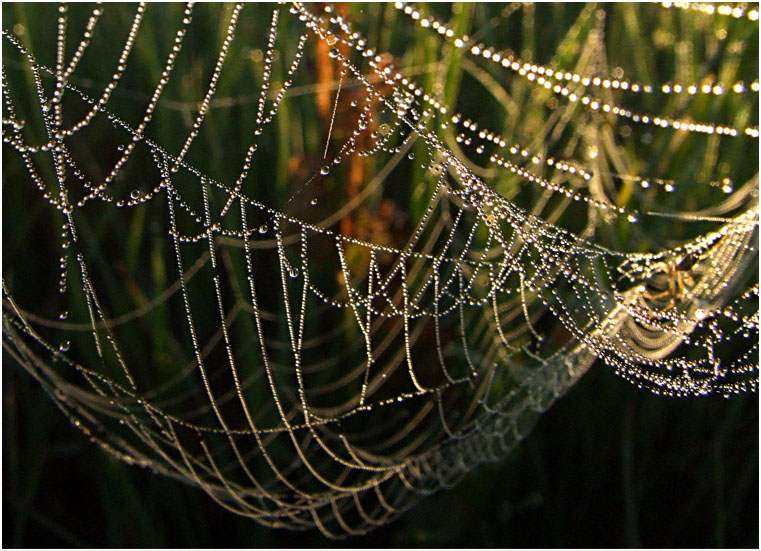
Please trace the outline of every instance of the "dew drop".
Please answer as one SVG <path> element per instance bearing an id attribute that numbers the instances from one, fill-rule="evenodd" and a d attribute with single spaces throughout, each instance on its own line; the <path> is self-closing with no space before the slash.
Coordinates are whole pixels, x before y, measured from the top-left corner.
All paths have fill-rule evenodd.
<path id="1" fill-rule="evenodd" d="M 259 228 L 258 231 L 260 234 L 264 234 L 267 233 L 268 229 L 267 225 L 266 224 L 262 224 Z"/>
<path id="2" fill-rule="evenodd" d="M 410 152 L 407 156 L 407 158 L 411 160 L 414 159 L 415 156 L 414 152 Z"/>
<path id="3" fill-rule="evenodd" d="M 289 270 L 289 274 L 291 278 L 295 278 L 298 277 L 299 273 L 299 272 L 298 268 L 294 267 L 291 267 Z"/>
<path id="4" fill-rule="evenodd" d="M 329 166 L 325 165 L 320 170 L 320 174 L 324 176 L 328 175 L 330 171 L 330 170 Z"/>
<path id="5" fill-rule="evenodd" d="M 313 198 L 310 202 L 311 205 L 313 206 L 317 205 L 318 201 L 316 198 Z"/>
<path id="6" fill-rule="evenodd" d="M 632 223 L 634 223 L 638 222 L 638 218 L 636 214 L 634 213 L 630 213 L 627 217 L 628 221 Z"/>
<path id="7" fill-rule="evenodd" d="M 140 196 L 140 191 L 138 190 L 133 190 L 130 195 L 131 199 L 133 200 L 137 200 Z"/>
<path id="8" fill-rule="evenodd" d="M 70 348 L 70 341 L 66 340 L 67 341 L 63 341 L 59 346 L 59 351 L 64 352 L 68 351 Z"/>
<path id="9" fill-rule="evenodd" d="M 68 311 L 63 311 L 58 315 L 59 320 L 65 320 L 67 319 L 69 314 Z"/>

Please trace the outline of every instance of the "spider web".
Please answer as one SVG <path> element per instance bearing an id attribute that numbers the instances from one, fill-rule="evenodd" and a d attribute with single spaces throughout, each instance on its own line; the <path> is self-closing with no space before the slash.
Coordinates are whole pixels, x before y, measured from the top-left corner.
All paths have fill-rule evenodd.
<path id="1" fill-rule="evenodd" d="M 461 11 L 439 16 L 399 2 L 394 7 L 398 32 L 421 33 L 442 57 L 431 68 L 405 64 L 405 52 L 379 54 L 345 5 L 327 6 L 135 6 L 128 21 L 109 6 L 60 6 L 54 30 L 18 24 L 3 31 L 3 94 L 4 192 L 3 345 L 85 435 L 121 459 L 198 486 L 224 507 L 270 526 L 320 530 L 332 537 L 365 532 L 398 516 L 419 496 L 449 485 L 479 463 L 500 459 L 529 431 L 540 414 L 594 364 L 656 393 L 678 396 L 756 392 L 758 384 L 758 265 L 757 79 L 748 85 L 746 51 L 734 45 L 711 77 L 693 81 L 678 63 L 677 80 L 656 86 L 624 77 L 621 67 L 609 68 L 605 52 L 605 12 L 583 7 L 547 66 L 524 61 L 508 47 L 480 44 L 478 36 L 521 15 L 524 29 L 539 7 L 504 5 L 470 38 Z M 713 36 L 712 17 L 725 17 L 733 33 L 757 34 L 757 9 L 722 7 L 711 13 L 697 7 L 673 12 L 704 31 L 706 51 L 727 38 Z M 668 175 L 686 140 L 706 156 L 702 172 L 681 178 Z M 748 148 L 755 161 L 725 177 L 721 162 L 738 147 Z M 496 101 L 506 112 L 505 122 L 485 119 L 479 105 Z M 35 30 L 55 41 L 54 53 L 34 50 Z M 705 121 L 684 116 L 689 101 L 704 101 Z M 446 74 L 458 65 L 466 72 L 461 93 Z M 214 57 L 199 45 L 210 40 L 219 44 Z M 658 115 L 648 114 L 654 95 L 660 98 Z M 209 20 L 224 30 L 209 40 Z M 691 200 L 691 185 L 710 189 Z M 643 175 L 648 166 L 667 175 Z"/>

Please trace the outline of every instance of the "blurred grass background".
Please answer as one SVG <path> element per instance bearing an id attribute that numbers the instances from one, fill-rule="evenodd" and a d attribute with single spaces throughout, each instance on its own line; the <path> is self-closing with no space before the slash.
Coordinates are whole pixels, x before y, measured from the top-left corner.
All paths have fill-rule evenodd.
<path id="1" fill-rule="evenodd" d="M 425 499 L 403 518 L 362 538 L 332 543 L 316 533 L 273 531 L 225 512 L 200 491 L 118 462 L 84 439 L 58 411 L 32 379 L 3 352 L 3 546 L 161 547 L 432 546 L 599 547 L 759 547 L 758 396 L 673 400 L 639 391 L 599 364 L 542 418 L 533 433 L 502 464 L 481 466 L 455 488 Z M 551 95 L 489 66 L 467 70 L 469 61 L 459 50 L 445 48 L 387 4 L 354 5 L 345 9 L 378 52 L 390 51 L 403 67 L 418 69 L 414 79 L 428 89 L 439 88 L 447 104 L 512 139 L 554 153 L 570 146 L 561 139 L 553 143 L 541 132 L 554 111 Z M 643 82 L 693 81 L 710 72 L 727 81 L 758 78 L 758 23 L 625 4 L 599 7 L 606 17 L 606 55 L 610 67 L 620 66 Z M 693 209 L 723 197 L 707 183 L 726 176 L 743 183 L 758 172 L 757 141 L 726 141 L 633 127 L 627 136 L 618 136 L 621 154 L 641 173 L 676 179 L 682 184 L 672 195 L 620 185 L 618 200 L 636 208 Z M 528 59 L 571 70 L 584 48 L 583 39 L 598 22 L 598 8 L 552 4 L 534 7 L 448 5 L 422 6 L 457 29 Z M 231 55 L 216 97 L 238 98 L 238 105 L 210 114 L 196 161 L 219 180 L 230 181 L 237 175 L 239 150 L 227 151 L 225 136 L 250 133 L 242 122 L 250 118 L 260 80 L 261 63 L 252 49 L 250 58 Z M 150 127 L 153 137 L 170 151 L 178 150 L 188 116 L 203 91 L 225 28 L 217 6 L 199 6 L 187 49 L 208 52 L 208 57 L 178 60 L 175 88 L 166 93 L 178 102 L 158 110 Z M 291 194 L 285 175 L 292 157 L 319 166 L 308 152 L 322 149 L 325 129 L 317 100 L 283 105 L 276 134 L 255 157 L 255 171 L 277 183 L 260 199 L 281 206 Z M 46 210 L 14 209 L 29 199 L 16 180 L 23 170 L 16 158 L 3 165 L 3 276 L 23 283 L 12 290 L 16 298 L 56 292 L 43 276 L 27 277 L 32 242 L 37 247 Z M 162 68 L 163 57 L 156 55 L 168 24 L 181 16 L 182 6 L 172 5 L 156 16 L 159 6 L 150 7 L 128 71 L 109 108 L 120 114 L 140 113 L 136 107 L 147 99 L 133 91 L 150 90 Z M 634 102 L 640 111 L 727 122 L 758 121 L 758 111 L 731 97 L 698 99 L 687 104 L 647 96 Z M 645 228 L 622 224 L 598 236 L 608 244 L 630 250 L 656 249 L 707 230 L 701 225 L 652 219 Z M 55 50 L 55 11 L 30 5 L 3 3 L 3 28 L 10 31 L 19 23 L 27 30 L 20 40 L 52 67 Z M 93 237 L 113 232 L 124 242 L 163 238 L 138 214 L 127 227 L 91 229 Z M 99 35 L 122 36 L 134 6 L 108 6 Z M 428 195 L 402 189 L 391 198 L 413 216 L 425 207 Z M 244 19 L 238 36 L 265 36 L 269 15 Z M 168 276 L 155 261 L 162 249 L 157 244 L 145 288 L 162 289 Z M 515 176 L 502 174 L 490 182 L 505 195 L 517 193 Z M 107 82 L 110 68 L 91 63 L 81 70 L 94 82 Z M 540 194 L 531 188 L 514 196 L 515 201 L 531 207 Z M 119 39 L 97 44 L 102 56 L 118 54 Z M 136 254 L 125 257 L 125 273 L 135 275 L 142 259 Z M 15 59 L 4 41 L 3 58 L 10 72 Z M 283 79 L 286 52 L 275 66 L 275 79 Z M 109 298 L 131 306 L 116 285 Z M 153 333 L 157 343 L 167 341 L 168 326 Z M 303 153 L 290 134 L 300 124 Z M 409 181 L 423 181 L 423 175 L 412 166 Z M 310 53 L 310 69 L 318 70 L 319 54 Z M 413 150 L 419 159 L 426 153 L 420 141 Z M 738 53 L 729 48 L 736 41 L 745 45 Z M 569 216 L 560 222 L 572 227 L 575 221 Z"/>

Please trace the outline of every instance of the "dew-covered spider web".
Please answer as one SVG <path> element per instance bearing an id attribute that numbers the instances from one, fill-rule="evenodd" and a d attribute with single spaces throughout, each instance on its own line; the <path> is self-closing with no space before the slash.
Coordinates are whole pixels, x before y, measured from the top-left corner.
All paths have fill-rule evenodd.
<path id="1" fill-rule="evenodd" d="M 120 459 L 197 486 L 225 508 L 271 526 L 319 529 L 331 537 L 363 533 L 400 515 L 421 496 L 447 486 L 482 462 L 500 459 L 529 431 L 539 416 L 589 369 L 610 369 L 636 386 L 673 397 L 758 391 L 758 6 L 708 4 L 584 6 L 513 4 L 416 7 L 399 3 L 372 5 L 91 5 L 3 6 L 3 346 L 86 436 Z"/>

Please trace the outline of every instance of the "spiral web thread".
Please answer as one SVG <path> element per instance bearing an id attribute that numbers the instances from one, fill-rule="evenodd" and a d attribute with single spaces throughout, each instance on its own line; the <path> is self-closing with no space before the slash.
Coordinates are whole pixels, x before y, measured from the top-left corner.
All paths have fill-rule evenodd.
<path id="1" fill-rule="evenodd" d="M 58 9 L 55 60 L 47 66 L 4 21 L 3 89 L 4 197 L 14 187 L 60 229 L 38 253 L 46 273 L 57 273 L 57 292 L 44 302 L 25 286 L 21 261 L 3 268 L 3 345 L 40 384 L 58 406 L 90 439 L 121 459 L 198 486 L 224 507 L 270 526 L 319 529 L 332 537 L 363 533 L 396 517 L 422 495 L 452 484 L 476 464 L 501 458 L 530 430 L 535 420 L 595 362 L 643 388 L 674 396 L 756 392 L 758 384 L 758 171 L 743 183 L 719 177 L 722 200 L 687 211 L 634 208 L 620 200 L 623 188 L 657 193 L 657 203 L 686 183 L 644 175 L 606 144 L 605 128 L 629 122 L 657 133 L 742 144 L 757 155 L 757 80 L 673 82 L 657 86 L 607 75 L 601 12 L 585 7 L 571 32 L 583 46 L 572 71 L 524 62 L 512 53 L 482 44 L 411 5 L 397 3 L 397 24 L 412 32 L 425 31 L 453 56 L 456 51 L 472 76 L 499 97 L 494 78 L 517 79 L 554 113 L 530 145 L 507 143 L 500 133 L 478 125 L 417 83 L 393 58 L 375 53 L 338 6 L 213 7 L 226 29 L 200 97 L 174 101 L 182 56 L 194 54 L 193 29 L 199 7 L 186 5 L 157 83 L 119 97 L 120 84 L 134 64 L 146 19 L 163 6 L 136 6 L 109 81 L 79 77 L 111 8 L 98 5 L 80 20 L 64 4 Z M 308 157 L 286 176 L 286 195 L 268 195 L 265 171 L 268 139 L 296 130 L 276 126 L 285 109 L 307 109 L 326 87 L 309 67 L 311 46 L 335 69 L 328 90 L 330 120 L 322 159 Z M 740 102 L 739 116 L 727 125 L 629 110 L 614 92 L 635 102 L 651 95 Z M 662 220 L 708 230 L 653 253 L 628 251 L 605 243 L 605 227 L 650 232 Z M 199 144 L 217 111 L 235 117 L 235 107 L 247 102 L 254 116 L 239 133 L 221 137 L 234 177 L 218 177 L 204 168 L 213 154 Z M 234 96 L 217 97 L 230 58 L 258 54 L 258 90 L 250 82 Z M 757 29 L 758 9 L 722 7 L 717 14 L 691 4 L 678 17 L 721 18 Z M 180 140 L 153 131 L 154 115 L 179 112 Z M 266 42 L 238 31 L 246 16 L 268 21 Z M 490 26 L 534 8 L 510 4 L 499 9 Z M 384 198 L 400 190 L 412 196 L 406 213 Z M 550 156 L 547 144 L 561 134 L 565 145 Z M 494 174 L 508 175 L 505 188 Z"/>

